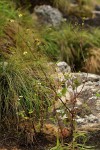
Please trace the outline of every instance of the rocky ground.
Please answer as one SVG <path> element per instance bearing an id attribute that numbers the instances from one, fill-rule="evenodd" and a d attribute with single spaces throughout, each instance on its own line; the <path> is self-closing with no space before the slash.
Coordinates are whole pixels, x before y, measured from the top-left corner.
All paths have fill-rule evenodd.
<path id="1" fill-rule="evenodd" d="M 58 71 L 58 80 L 59 80 L 65 84 L 65 86 L 67 89 L 67 91 L 64 96 L 61 97 L 62 101 L 65 103 L 67 103 L 67 105 L 71 110 L 72 106 L 71 101 L 76 95 L 76 101 L 75 108 L 77 113 L 76 117 L 77 127 L 78 130 L 86 132 L 88 134 L 89 138 L 88 142 L 90 141 L 91 145 L 94 142 L 96 144 L 100 147 L 100 140 L 99 142 L 100 134 L 100 76 L 98 75 L 87 73 L 83 73 L 81 72 L 77 73 L 67 72 L 71 70 L 69 66 L 64 62 L 60 63 L 56 66 L 58 66 L 57 73 Z M 61 107 L 62 103 L 60 100 L 58 100 L 55 105 L 56 108 L 58 113 L 61 115 L 62 120 L 67 119 L 67 117 L 64 113 L 62 117 L 63 107 Z M 61 90 L 61 89 L 57 91 L 60 92 Z M 66 77 L 67 75 L 67 79 Z M 73 88 L 74 86 L 74 90 Z"/>

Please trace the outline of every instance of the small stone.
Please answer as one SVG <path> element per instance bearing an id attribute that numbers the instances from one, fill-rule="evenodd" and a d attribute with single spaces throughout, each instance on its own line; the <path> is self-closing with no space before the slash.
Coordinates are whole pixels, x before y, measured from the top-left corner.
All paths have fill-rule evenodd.
<path id="1" fill-rule="evenodd" d="M 100 11 L 100 5 L 96 5 L 95 8 L 96 11 Z"/>
<path id="2" fill-rule="evenodd" d="M 100 100 L 97 100 L 96 104 L 96 108 L 99 112 L 100 110 Z"/>
<path id="3" fill-rule="evenodd" d="M 65 62 L 60 62 L 58 63 L 57 64 L 58 70 L 64 73 L 67 72 L 71 72 L 71 69 L 69 65 Z"/>
<path id="4" fill-rule="evenodd" d="M 84 124 L 85 120 L 84 118 L 79 118 L 75 121 L 77 121 L 77 123 L 82 124 Z"/>
<path id="5" fill-rule="evenodd" d="M 98 122 L 98 118 L 92 114 L 90 114 L 87 119 L 88 119 L 88 122 L 93 123 L 94 123 Z"/>

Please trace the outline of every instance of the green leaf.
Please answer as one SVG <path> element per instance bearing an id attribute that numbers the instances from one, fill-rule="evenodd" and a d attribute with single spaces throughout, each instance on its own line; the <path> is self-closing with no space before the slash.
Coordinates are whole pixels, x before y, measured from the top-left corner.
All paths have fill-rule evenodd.
<path id="1" fill-rule="evenodd" d="M 99 97 L 100 97 L 100 93 L 96 93 L 96 96 Z"/>
<path id="2" fill-rule="evenodd" d="M 67 90 L 67 88 L 63 88 L 61 92 L 63 96 L 66 94 Z"/>

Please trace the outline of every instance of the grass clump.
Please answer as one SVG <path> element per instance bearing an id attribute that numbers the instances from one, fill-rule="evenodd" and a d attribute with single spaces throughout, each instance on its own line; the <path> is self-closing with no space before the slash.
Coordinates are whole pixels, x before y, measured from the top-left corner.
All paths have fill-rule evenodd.
<path id="1" fill-rule="evenodd" d="M 32 27 L 34 23 L 33 22 L 32 18 L 28 10 L 26 9 L 21 10 L 21 8 L 17 9 L 16 10 L 16 6 L 14 2 L 12 1 L 11 1 L 4 0 L 0 1 L 0 20 L 1 18 L 0 25 L 0 36 L 2 36 L 4 28 L 5 28 L 8 23 L 18 22 L 18 23 L 27 28 Z"/>
<path id="2" fill-rule="evenodd" d="M 39 30 L 41 30 L 40 35 L 41 40 L 40 47 L 39 47 L 41 52 L 42 52 L 47 55 L 47 58 L 48 56 L 51 60 L 56 61 L 59 59 L 60 53 L 60 49 L 57 39 L 58 41 L 57 36 L 58 36 L 57 33 L 59 31 L 51 27 L 45 27 L 45 30 L 43 27 Z"/>
<path id="3" fill-rule="evenodd" d="M 42 60 L 38 55 L 34 56 L 33 56 L 32 52 L 31 52 L 27 49 L 23 52 L 19 50 L 21 50 L 18 46 L 16 49 L 12 47 L 13 51 L 13 55 L 9 57 L 10 58 L 6 60 L 2 60 L 0 63 L 0 122 L 8 123 L 7 122 L 14 124 L 12 123 L 17 122 L 18 122 L 18 118 L 30 117 L 30 111 L 32 111 L 33 117 L 37 120 L 39 120 L 40 116 L 40 111 L 44 108 L 48 108 L 51 102 L 50 97 L 50 92 L 52 95 L 49 85 L 46 81 L 46 78 L 42 71 L 40 66 L 42 66 L 42 69 L 45 70 L 45 63 L 44 59 Z M 38 58 L 38 59 L 35 58 L 39 57 Z"/>
<path id="4" fill-rule="evenodd" d="M 27 59 L 23 58 L 15 53 L 15 56 L 13 56 L 6 62 L 1 62 L 1 66 L 0 64 L 1 70 L 0 82 L 1 96 L 1 109 L 0 107 L 1 115 L 1 119 L 3 116 L 3 119 L 8 116 L 12 117 L 11 116 L 13 115 L 13 117 L 17 115 L 12 112 L 20 111 L 26 111 L 26 115 L 30 109 L 34 110 L 33 107 L 33 106 L 37 106 L 36 107 L 35 113 L 39 111 L 39 103 L 41 103 L 40 99 L 41 99 L 44 94 L 43 93 L 44 90 L 41 88 L 46 87 L 44 88 L 48 89 L 48 86 L 45 85 L 46 83 L 42 81 L 43 76 L 42 74 L 40 75 L 38 71 L 38 69 L 36 70 L 36 62 L 33 61 L 37 61 L 32 59 L 32 61 L 34 62 L 33 65 L 31 61 L 29 61 L 30 57 L 30 56 L 22 56 L 27 58 Z M 43 99 L 46 100 L 46 96 L 47 90 Z M 12 111 L 8 108 L 11 107 Z M 41 93 L 39 98 L 39 93 Z M 23 97 L 20 99 L 21 95 Z M 42 77 L 40 79 L 39 75 L 40 76 Z M 30 55 L 28 54 L 26 54 L 26 55 Z M 19 107 L 17 106 L 18 104 L 19 106 Z M 38 64 L 37 66 L 38 68 Z M 10 114 L 12 113 L 12 115 Z M 25 55 L 25 52 L 24 54 Z M 28 58 L 29 57 L 29 60 Z"/>
<path id="5" fill-rule="evenodd" d="M 32 118 L 34 121 L 38 122 L 42 119 L 41 118 L 45 119 L 45 114 L 52 102 L 53 93 L 49 83 L 48 84 L 47 77 L 50 76 L 49 73 L 50 65 L 48 70 L 48 60 L 46 56 L 42 52 L 40 53 L 37 40 L 39 36 L 35 30 L 28 27 L 32 25 L 31 24 L 25 17 L 24 19 L 24 14 L 19 11 L 18 14 L 15 10 L 15 14 L 17 14 L 17 16 L 13 21 L 7 22 L 2 30 L 3 34 L 1 37 L 0 42 L 0 124 L 1 122 L 0 129 L 5 129 L 5 127 L 11 129 L 11 125 L 15 125 L 14 128 L 17 127 L 18 123 L 22 120 L 24 120 L 28 118 Z M 26 21 L 26 25 L 22 25 L 25 23 Z M 49 82 L 52 83 L 51 79 Z M 9 16 L 6 18 L 9 19 Z M 6 5 L 5 3 L 4 6 Z"/>
<path id="6" fill-rule="evenodd" d="M 42 28 L 40 34 L 42 42 L 41 46 L 40 47 L 40 51 L 43 51 L 48 57 L 53 58 L 55 59 L 53 60 L 63 60 L 65 61 L 77 70 L 79 70 L 85 67 L 86 63 L 86 59 L 90 58 L 91 52 L 94 48 L 99 49 L 100 45 L 100 29 L 92 29 L 92 31 L 86 30 L 81 27 L 81 28 L 75 24 L 75 26 L 68 24 L 64 23 L 60 28 L 60 29 L 61 30 L 50 27 L 52 28 Z M 95 72 L 97 72 L 97 68 L 94 68 Z M 98 61 L 96 61 L 96 64 L 98 64 Z M 98 60 L 97 58 L 96 60 Z"/>
<path id="7" fill-rule="evenodd" d="M 99 38 L 96 38 L 95 35 L 95 31 L 91 34 L 90 32 L 85 30 L 81 30 L 77 27 L 73 28 L 74 27 L 70 25 L 66 27 L 65 26 L 65 30 L 64 28 L 60 31 L 59 42 L 61 46 L 61 52 L 63 60 L 67 61 L 70 64 L 74 64 L 76 65 L 76 69 L 82 67 L 83 64 L 84 66 L 84 59 L 88 57 L 87 55 L 92 47 L 98 47 L 100 46 L 99 43 Z M 79 65 L 80 63 L 80 67 Z"/>
<path id="8" fill-rule="evenodd" d="M 1 35 L 6 24 L 10 21 L 11 21 L 16 18 L 17 14 L 17 13 L 14 8 L 15 8 L 14 4 L 10 2 L 10 5 L 7 1 L 3 0 L 1 1 L 0 2 L 0 35 Z"/>

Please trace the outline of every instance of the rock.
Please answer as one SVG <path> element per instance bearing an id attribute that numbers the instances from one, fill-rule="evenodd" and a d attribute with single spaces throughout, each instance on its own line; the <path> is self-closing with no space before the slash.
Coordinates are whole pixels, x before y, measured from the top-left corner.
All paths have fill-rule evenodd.
<path id="1" fill-rule="evenodd" d="M 59 100 L 55 103 L 55 108 L 59 109 L 62 107 L 62 103 L 61 101 L 62 99 L 63 103 L 67 103 L 67 105 L 71 110 L 72 106 L 72 101 L 76 94 L 76 104 L 75 106 L 77 110 L 77 114 L 80 118 L 77 119 L 79 120 L 77 121 L 82 122 L 83 120 L 84 124 L 91 123 L 100 123 L 100 76 L 98 75 L 88 73 L 88 74 L 83 72 L 77 73 L 69 73 L 65 70 L 70 70 L 70 67 L 64 62 L 59 62 L 57 65 L 59 69 L 57 73 L 57 77 L 60 73 L 60 78 L 62 78 L 63 79 L 62 82 L 66 83 L 64 88 L 66 88 L 67 89 L 65 94 L 63 96 L 62 92 L 63 87 L 60 87 L 57 92 L 59 95 L 62 95 L 60 98 L 61 98 L 61 100 L 57 99 Z M 64 74 L 60 72 L 65 72 Z M 68 69 L 65 68 L 69 67 L 68 68 Z M 60 79 L 58 80 L 61 81 Z M 67 75 L 67 79 L 66 77 Z"/>
<path id="2" fill-rule="evenodd" d="M 51 25 L 55 27 L 60 25 L 63 20 L 63 18 L 61 12 L 59 10 L 48 5 L 42 5 L 40 6 L 36 6 L 34 9 L 35 14 L 37 15 L 40 21 L 40 22 L 44 23 L 48 25 Z"/>
<path id="3" fill-rule="evenodd" d="M 92 12 L 94 16 L 96 16 L 100 17 L 100 11 L 95 11 L 97 10 L 93 11 Z"/>
<path id="4" fill-rule="evenodd" d="M 79 116 L 76 120 L 78 124 L 82 124 L 81 125 L 85 123 L 85 119 L 80 117 Z"/>
<path id="5" fill-rule="evenodd" d="M 87 122 L 94 123 L 98 123 L 98 118 L 92 114 L 88 115 L 90 116 L 86 116 Z"/>
<path id="6" fill-rule="evenodd" d="M 89 18 L 84 21 L 85 26 L 91 26 L 96 27 L 100 27 L 100 13 L 97 14 L 95 11 L 96 14 L 94 14 L 94 12 L 92 13 L 98 17 L 93 18 Z"/>
<path id="7" fill-rule="evenodd" d="M 78 101 L 79 100 L 79 98 L 82 103 L 83 106 L 85 104 L 92 113 L 96 115 L 98 112 L 99 114 L 100 108 L 99 110 L 100 104 L 100 97 L 97 97 L 97 94 L 100 93 L 100 92 L 99 88 L 100 90 L 100 85 L 97 86 L 97 84 L 96 86 L 94 81 L 93 83 L 89 85 L 88 82 L 84 85 L 85 84 L 80 85 L 77 89 L 77 93 L 80 93 L 78 97 Z"/>
<path id="8" fill-rule="evenodd" d="M 55 72 L 56 70 L 55 74 L 52 75 L 52 77 L 53 77 L 55 81 L 59 82 L 63 82 L 62 83 L 66 81 L 65 78 L 64 74 L 72 72 L 71 71 L 71 69 L 69 65 L 65 62 L 59 62 L 56 64 L 56 68 L 55 66 L 53 63 L 52 67 L 53 65 L 53 69 L 55 67 Z"/>
<path id="9" fill-rule="evenodd" d="M 58 70 L 56 71 L 64 73 L 68 72 L 66 73 L 71 72 L 71 69 L 69 65 L 65 62 L 58 62 L 57 64 Z"/>
<path id="10" fill-rule="evenodd" d="M 77 79 L 79 82 L 81 84 L 85 82 L 88 82 L 89 84 L 89 81 L 92 82 L 94 81 L 96 85 L 98 82 L 99 80 L 100 82 L 100 76 L 99 75 L 88 73 L 80 72 L 78 73 L 71 73 L 72 78 L 77 78 Z"/>
<path id="11" fill-rule="evenodd" d="M 64 77 L 64 78 L 63 82 L 65 83 L 66 93 L 63 95 L 61 91 L 63 90 L 63 87 L 60 87 L 58 91 L 57 89 L 58 94 L 61 97 L 55 103 L 55 109 L 53 110 L 52 108 L 52 112 L 53 111 L 57 110 L 58 115 L 62 122 L 67 121 L 65 120 L 69 121 L 69 119 L 65 109 L 65 104 L 68 108 L 68 109 L 73 111 L 73 99 L 74 97 L 76 101 L 74 109 L 76 113 L 75 121 L 77 122 L 77 130 L 85 132 L 87 137 L 93 141 L 96 140 L 98 146 L 100 146 L 100 143 L 98 139 L 100 138 L 100 76 L 98 75 L 87 73 L 82 72 L 76 73 L 71 73 L 62 70 L 66 70 L 66 66 L 67 66 L 65 62 L 61 62 L 56 65 L 59 67 L 59 72 L 58 70 L 56 77 L 60 72 L 60 75 Z M 61 75 L 61 72 L 65 72 L 64 74 L 62 73 Z M 91 143 L 94 144 L 95 146 L 95 143 Z M 98 138 L 96 138 L 97 135 Z M 67 75 L 67 79 L 66 77 Z M 63 105 L 62 103 L 63 101 Z M 94 137 L 95 134 L 95 138 Z"/>
<path id="12" fill-rule="evenodd" d="M 91 149 L 96 150 L 100 150 L 100 139 L 99 141 L 100 137 L 100 124 L 96 123 L 98 124 L 94 123 L 96 124 L 92 123 L 88 123 L 84 125 L 81 126 L 83 127 L 78 128 L 78 131 L 80 131 L 80 134 L 83 133 L 85 134 L 87 141 L 86 140 L 87 145 L 90 145 Z M 92 146 L 94 147 L 91 147 Z"/>
<path id="13" fill-rule="evenodd" d="M 76 0 L 70 0 L 71 3 L 76 4 Z"/>
<path id="14" fill-rule="evenodd" d="M 100 11 L 100 5 L 96 5 L 95 8 L 96 11 Z"/>
<path id="15" fill-rule="evenodd" d="M 63 90 L 63 87 L 60 87 L 59 90 L 57 90 L 58 95 L 60 95 L 60 98 L 55 103 L 55 110 L 52 106 L 51 112 L 52 110 L 54 116 L 55 111 L 56 109 L 57 110 L 56 113 L 58 114 L 59 118 L 62 123 L 65 122 L 69 123 L 69 118 L 66 112 L 65 105 L 70 109 L 68 110 L 73 110 L 73 105 L 72 107 L 73 99 L 76 95 L 76 100 L 75 109 L 76 115 L 75 120 L 77 124 L 76 129 L 79 132 L 77 133 L 81 132 L 85 134 L 86 136 L 87 142 L 90 146 L 92 144 L 93 146 L 98 145 L 96 146 L 100 147 L 100 141 L 99 143 L 100 135 L 100 76 L 98 75 L 87 73 L 82 72 L 76 73 L 70 73 L 65 71 L 67 66 L 65 62 L 59 62 L 57 65 L 59 69 L 56 73 L 56 75 L 57 77 L 60 73 L 60 78 L 64 80 L 60 81 L 65 83 L 66 93 L 63 95 L 61 91 Z M 66 125 L 66 126 L 70 127 L 67 125 Z M 66 73 L 61 73 L 64 72 Z M 67 79 L 66 77 L 67 75 Z M 62 103 L 63 101 L 63 105 Z"/>
<path id="16" fill-rule="evenodd" d="M 79 120 L 77 121 L 82 122 L 83 120 L 84 124 L 89 123 L 100 123 L 100 77 L 99 75 L 83 73 L 70 73 L 68 79 L 64 79 L 63 81 L 65 80 L 66 84 L 65 84 L 67 91 L 61 98 L 64 103 L 68 103 L 67 104 L 70 109 L 72 108 L 72 101 L 76 94 L 76 100 L 77 114 L 80 118 L 77 119 Z M 58 110 L 62 104 L 61 100 L 58 100 L 55 104 L 55 105 Z M 56 91 L 60 94 L 63 88 Z M 65 63 L 63 63 L 61 64 L 65 65 Z M 64 67 L 60 68 L 63 69 L 63 68 Z M 76 82 L 80 81 L 79 82 L 79 83 Z M 88 117 L 85 116 L 87 115 Z M 59 67 L 59 64 L 58 65 Z M 58 73 L 59 75 L 59 72 Z"/>

